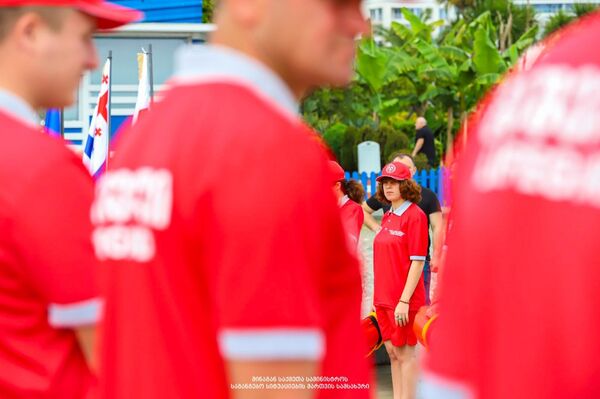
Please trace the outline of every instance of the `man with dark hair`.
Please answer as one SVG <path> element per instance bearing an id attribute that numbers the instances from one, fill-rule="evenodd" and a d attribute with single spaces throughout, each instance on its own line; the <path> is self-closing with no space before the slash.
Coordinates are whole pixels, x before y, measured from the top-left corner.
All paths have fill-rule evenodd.
<path id="1" fill-rule="evenodd" d="M 89 208 L 93 197 L 93 184 L 78 158 L 60 142 L 41 133 L 35 110 L 71 105 L 82 73 L 97 67 L 97 58 L 91 37 L 97 27 L 113 27 L 137 18 L 138 13 L 100 1 L 32 1 L 0 0 L 0 398 L 80 399 L 92 395 L 96 381 L 90 369 L 94 330 L 99 304 L 96 298 L 95 260 L 90 240 Z"/>
<path id="2" fill-rule="evenodd" d="M 412 158 L 421 153 L 425 154 L 427 157 L 429 166 L 434 167 L 438 164 L 435 146 L 434 135 L 427 123 L 426 119 L 422 117 L 417 117 L 415 124 L 416 131 L 415 142 L 415 146 L 412 153 Z"/>
<path id="3" fill-rule="evenodd" d="M 442 226 L 442 214 L 440 204 L 438 199 L 434 192 L 425 187 L 421 186 L 421 190 L 422 198 L 418 205 L 423 211 L 427 217 L 428 224 L 427 229 L 431 226 L 432 234 L 429 235 L 428 252 L 423 271 L 424 276 L 426 299 L 428 304 L 430 300 L 430 291 L 429 293 L 431 273 L 431 256 L 429 248 L 433 246 L 434 254 L 438 254 L 438 249 L 435 245 L 440 245 Z M 382 204 L 375 196 L 371 196 L 367 201 L 364 201 L 362 205 L 365 216 L 364 222 L 372 231 L 377 232 L 382 228 L 372 215 L 376 210 L 383 209 L 384 213 L 390 211 L 390 205 Z M 392 155 L 392 162 L 400 162 L 408 166 L 413 176 L 417 170 L 413 160 L 410 155 L 402 153 L 396 153 Z M 435 255 L 432 259 L 437 259 Z"/>

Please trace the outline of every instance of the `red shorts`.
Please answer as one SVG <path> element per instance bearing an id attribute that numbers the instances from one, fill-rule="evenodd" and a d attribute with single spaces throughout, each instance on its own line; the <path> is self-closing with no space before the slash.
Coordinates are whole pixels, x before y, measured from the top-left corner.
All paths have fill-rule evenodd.
<path id="1" fill-rule="evenodd" d="M 417 339 L 413 329 L 413 324 L 417 311 L 409 310 L 409 321 L 407 325 L 401 326 L 396 325 L 394 311 L 395 310 L 383 307 L 376 307 L 377 320 L 381 330 L 383 341 L 391 341 L 393 345 L 399 347 L 407 345 L 414 346 L 417 344 Z"/>

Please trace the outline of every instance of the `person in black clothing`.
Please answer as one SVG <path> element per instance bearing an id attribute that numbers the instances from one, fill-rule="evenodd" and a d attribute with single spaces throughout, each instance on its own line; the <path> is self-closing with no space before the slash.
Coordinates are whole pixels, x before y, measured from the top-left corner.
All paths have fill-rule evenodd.
<path id="1" fill-rule="evenodd" d="M 436 253 L 436 245 L 440 244 L 442 225 L 442 216 L 441 207 L 438 199 L 434 192 L 425 187 L 421 186 L 421 192 L 422 198 L 418 205 L 427 216 L 428 228 L 431 226 L 432 234 L 429 235 L 429 247 L 433 244 L 434 253 Z M 382 208 L 384 213 L 390 211 L 390 205 L 383 204 L 376 199 L 375 196 L 371 196 L 367 201 L 363 202 L 362 206 L 365 215 L 364 222 L 370 229 L 377 233 L 382 228 L 372 215 L 372 213 Z M 429 249 L 423 270 L 427 305 L 430 301 L 429 291 L 431 272 L 431 255 L 430 257 Z M 413 177 L 417 170 L 413 160 L 409 154 L 399 153 L 394 155 L 393 162 L 400 162 L 408 166 Z M 432 258 L 437 260 L 437 257 Z"/>
<path id="2" fill-rule="evenodd" d="M 427 157 L 428 163 L 431 167 L 435 167 L 437 164 L 437 158 L 434 141 L 434 135 L 430 128 L 427 126 L 427 122 L 425 118 L 419 116 L 415 123 L 416 132 L 415 141 L 415 147 L 413 150 L 412 155 L 413 159 L 418 153 L 424 153 Z"/>

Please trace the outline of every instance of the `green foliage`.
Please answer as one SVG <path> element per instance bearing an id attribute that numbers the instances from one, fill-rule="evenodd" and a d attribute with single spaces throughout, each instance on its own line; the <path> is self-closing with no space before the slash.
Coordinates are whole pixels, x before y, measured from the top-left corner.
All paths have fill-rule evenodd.
<path id="1" fill-rule="evenodd" d="M 399 151 L 399 149 L 405 149 L 410 147 L 407 142 L 408 142 L 407 136 L 400 133 L 389 137 L 385 145 L 382 150 L 382 159 L 389 159 L 392 154 Z M 409 154 L 412 151 L 408 151 Z"/>
<path id="2" fill-rule="evenodd" d="M 359 128 L 353 127 L 349 127 L 346 131 L 342 141 L 342 146 L 340 150 L 338 160 L 343 168 L 346 170 L 357 170 L 357 146 L 361 141 L 362 135 Z"/>
<path id="3" fill-rule="evenodd" d="M 579 18 L 591 13 L 599 9 L 600 5 L 591 3 L 575 3 L 574 6 L 573 10 L 576 17 Z"/>
<path id="4" fill-rule="evenodd" d="M 323 134 L 323 138 L 328 144 L 331 149 L 335 154 L 338 159 L 340 156 L 342 147 L 345 135 L 348 128 L 347 126 L 340 122 L 336 122 L 336 123 L 329 127 L 327 129 Z"/>
<path id="5" fill-rule="evenodd" d="M 202 0 L 202 22 L 204 23 L 208 23 L 212 22 L 214 12 L 215 4 L 215 0 Z"/>
<path id="6" fill-rule="evenodd" d="M 428 160 L 425 154 L 420 153 L 415 156 L 414 159 L 415 166 L 416 166 L 418 170 L 430 170 L 431 168 L 428 162 Z"/>
<path id="7" fill-rule="evenodd" d="M 534 8 L 530 6 L 515 5 L 509 0 L 476 0 L 472 7 L 465 9 L 461 16 L 467 21 L 472 21 L 486 12 L 490 14 L 493 25 L 499 29 L 507 27 L 511 35 L 507 39 L 515 39 L 520 37 L 527 31 L 538 24 L 535 18 L 536 12 Z"/>
<path id="8" fill-rule="evenodd" d="M 499 51 L 492 41 L 489 35 L 483 26 L 480 26 L 475 33 L 473 60 L 474 67 L 477 72 L 482 75 L 496 74 L 501 73 L 506 69 L 506 66 Z"/>
<path id="9" fill-rule="evenodd" d="M 323 136 L 327 143 L 334 152 L 340 163 L 346 170 L 357 170 L 358 165 L 357 152 L 357 147 L 361 142 L 368 141 L 374 141 L 380 144 L 382 151 L 382 159 L 386 159 L 392 153 L 396 151 L 400 148 L 406 148 L 410 145 L 410 140 L 403 130 L 390 126 L 371 126 L 367 125 L 362 127 L 346 126 L 340 123 L 336 123 L 325 132 Z M 407 129 L 408 125 L 405 123 L 402 128 Z"/>
<path id="10" fill-rule="evenodd" d="M 303 114 L 308 123 L 323 133 L 346 170 L 356 169 L 356 145 L 365 140 L 372 140 L 380 143 L 383 159 L 400 148 L 412 148 L 414 144 L 414 121 L 417 116 L 424 115 L 435 134 L 441 155 L 465 118 L 490 88 L 494 86 L 527 47 L 535 41 L 538 26 L 533 24 L 527 29 L 519 27 L 520 36 L 511 36 L 515 30 L 512 22 L 523 9 L 508 5 L 506 0 L 480 0 L 475 4 L 490 4 L 497 8 L 467 18 L 463 17 L 438 35 L 434 34 L 439 25 L 439 21 L 430 22 L 415 15 L 408 9 L 401 9 L 408 25 L 393 23 L 390 30 L 378 30 L 377 35 L 383 39 L 383 45 L 367 38 L 360 43 L 356 63 L 356 77 L 349 87 L 342 89 L 321 89 L 309 96 L 303 103 Z M 498 27 L 496 20 L 503 22 Z"/>
<path id="11" fill-rule="evenodd" d="M 559 12 L 550 17 L 545 26 L 543 36 L 546 37 L 555 32 L 574 21 L 576 18 L 575 16 L 568 14 L 561 9 Z"/>

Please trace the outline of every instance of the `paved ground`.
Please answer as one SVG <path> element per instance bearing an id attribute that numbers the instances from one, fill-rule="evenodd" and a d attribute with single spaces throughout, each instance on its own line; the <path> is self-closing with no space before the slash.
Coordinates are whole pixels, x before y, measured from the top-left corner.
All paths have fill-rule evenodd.
<path id="1" fill-rule="evenodd" d="M 379 366 L 376 371 L 377 375 L 377 397 L 374 399 L 393 399 L 392 384 L 389 366 Z"/>

